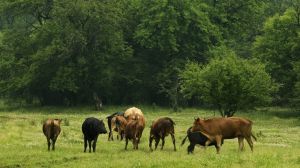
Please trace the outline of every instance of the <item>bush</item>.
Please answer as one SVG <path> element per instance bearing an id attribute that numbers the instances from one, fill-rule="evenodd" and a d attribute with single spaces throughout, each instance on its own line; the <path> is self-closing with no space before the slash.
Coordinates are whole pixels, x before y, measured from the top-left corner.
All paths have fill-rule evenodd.
<path id="1" fill-rule="evenodd" d="M 181 81 L 181 90 L 186 97 L 189 98 L 193 96 L 198 96 L 203 101 L 212 105 L 217 108 L 222 116 L 233 116 L 235 112 L 239 110 L 239 109 L 252 108 L 259 105 L 264 105 L 272 100 L 271 94 L 278 90 L 278 85 L 273 82 L 269 74 L 265 70 L 265 65 L 255 60 L 249 60 L 238 58 L 233 53 L 228 56 L 223 58 L 216 58 L 210 61 L 210 63 L 204 66 L 191 62 L 187 63 L 184 71 L 180 73 Z"/>

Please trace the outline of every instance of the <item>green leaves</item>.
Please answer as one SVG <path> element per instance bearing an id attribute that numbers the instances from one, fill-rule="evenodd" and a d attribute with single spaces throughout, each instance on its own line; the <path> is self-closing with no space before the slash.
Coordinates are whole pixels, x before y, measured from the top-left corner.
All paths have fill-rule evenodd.
<path id="1" fill-rule="evenodd" d="M 282 84 L 278 94 L 281 103 L 287 103 L 289 98 L 293 93 L 293 88 L 296 80 L 296 74 L 293 69 L 293 62 L 299 61 L 300 47 L 300 25 L 298 24 L 297 15 L 299 16 L 299 10 L 298 12 L 294 9 L 290 7 L 282 16 L 276 15 L 266 21 L 264 27 L 264 33 L 256 38 L 256 42 L 254 44 L 254 55 L 265 63 L 267 70 L 277 82 Z"/>
<path id="2" fill-rule="evenodd" d="M 180 74 L 181 80 L 181 90 L 187 97 L 198 96 L 203 101 L 210 104 L 219 109 L 222 116 L 231 116 L 239 109 L 252 108 L 258 105 L 263 105 L 271 101 L 271 94 L 275 92 L 278 86 L 272 81 L 270 76 L 265 71 L 264 65 L 255 60 L 244 60 L 233 55 L 223 58 L 215 58 L 208 64 L 204 66 L 191 62 L 187 64 L 185 70 Z"/>

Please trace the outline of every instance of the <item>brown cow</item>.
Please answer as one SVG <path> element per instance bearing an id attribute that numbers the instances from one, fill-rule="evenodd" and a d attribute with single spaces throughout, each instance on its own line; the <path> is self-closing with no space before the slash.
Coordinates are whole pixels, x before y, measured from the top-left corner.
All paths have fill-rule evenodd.
<path id="1" fill-rule="evenodd" d="M 55 150 L 55 143 L 61 131 L 60 124 L 62 120 L 60 119 L 49 119 L 45 121 L 43 125 L 43 132 L 47 139 L 48 147 L 48 151 L 50 150 L 50 146 L 51 144 L 50 139 L 52 142 L 52 150 Z"/>
<path id="2" fill-rule="evenodd" d="M 219 153 L 223 139 L 232 139 L 237 137 L 238 139 L 239 145 L 239 149 L 242 150 L 244 149 L 244 145 L 243 141 L 245 137 L 251 149 L 252 152 L 253 150 L 253 143 L 251 137 L 253 137 L 256 141 L 256 137 L 252 134 L 252 121 L 243 118 L 237 117 L 230 117 L 228 118 L 215 118 L 204 120 L 199 118 L 195 119 L 194 124 L 192 130 L 192 132 L 199 131 L 205 135 L 208 139 L 205 144 L 205 146 L 209 145 L 212 142 L 216 141 L 217 145 L 216 146 L 217 153 Z"/>
<path id="3" fill-rule="evenodd" d="M 133 144 L 133 149 L 138 149 L 138 145 L 140 141 L 141 136 L 145 126 L 145 121 L 143 117 L 138 115 L 137 115 L 133 118 L 136 118 L 131 120 L 127 123 L 125 130 L 125 140 L 126 138 L 125 150 L 127 150 L 128 140 L 132 140 Z"/>
<path id="4" fill-rule="evenodd" d="M 174 147 L 174 151 L 176 151 L 175 141 L 174 132 L 174 127 L 175 123 L 174 122 L 171 118 L 167 117 L 162 117 L 164 118 L 160 118 L 153 122 L 151 128 L 150 132 L 149 145 L 151 151 L 153 151 L 152 146 L 152 142 L 154 138 L 155 140 L 155 149 L 157 149 L 158 144 L 160 140 L 161 139 L 162 139 L 162 143 L 161 150 L 163 149 L 165 141 L 165 137 L 169 135 L 170 134 L 172 138 L 172 140 Z"/>
<path id="5" fill-rule="evenodd" d="M 128 122 L 127 121 L 123 116 L 115 116 L 115 121 L 114 121 L 115 123 L 114 124 L 117 131 L 118 132 L 118 136 L 122 137 L 121 138 L 122 141 L 125 135 L 125 129 Z"/>

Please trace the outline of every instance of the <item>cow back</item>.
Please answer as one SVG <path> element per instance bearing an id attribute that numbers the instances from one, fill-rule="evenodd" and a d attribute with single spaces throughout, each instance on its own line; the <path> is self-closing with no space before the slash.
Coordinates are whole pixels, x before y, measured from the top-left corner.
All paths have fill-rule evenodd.
<path id="1" fill-rule="evenodd" d="M 218 135 L 220 135 L 225 139 L 229 139 L 234 138 L 238 136 L 244 136 L 245 134 L 249 134 L 249 130 L 251 133 L 251 126 L 252 122 L 250 122 L 250 120 L 237 117 L 231 117 L 227 118 L 215 118 L 204 120 L 199 119 L 195 120 L 192 130 L 193 132 L 196 131 L 201 131 L 207 134 L 212 137 L 214 137 Z"/>

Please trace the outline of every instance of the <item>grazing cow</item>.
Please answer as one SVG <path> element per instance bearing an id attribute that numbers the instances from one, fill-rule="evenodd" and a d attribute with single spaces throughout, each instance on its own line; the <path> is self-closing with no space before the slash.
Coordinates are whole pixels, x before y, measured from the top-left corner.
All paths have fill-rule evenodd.
<path id="1" fill-rule="evenodd" d="M 103 134 L 107 133 L 105 126 L 102 120 L 99 120 L 95 118 L 91 117 L 86 119 L 85 120 L 82 125 L 82 131 L 84 135 L 84 152 L 86 152 L 87 144 L 87 140 L 89 144 L 89 152 L 91 152 L 91 143 L 93 140 L 93 152 L 95 152 L 96 148 L 97 139 L 99 134 Z"/>
<path id="2" fill-rule="evenodd" d="M 185 142 L 187 137 L 189 140 L 190 144 L 187 149 L 188 153 L 188 154 L 193 153 L 195 145 L 198 145 L 196 144 L 203 146 L 205 146 L 205 144 L 208 139 L 204 134 L 199 131 L 193 132 L 191 131 L 192 127 L 190 127 L 187 131 L 187 135 L 183 140 L 181 144 L 181 147 Z M 215 141 L 214 141 L 207 145 L 209 146 L 214 145 L 217 149 L 217 145 Z M 223 145 L 223 141 L 222 139 L 222 143 Z"/>
<path id="3" fill-rule="evenodd" d="M 152 146 L 152 142 L 154 138 L 155 140 L 155 149 L 157 149 L 158 144 L 160 140 L 161 139 L 162 139 L 162 143 L 161 150 L 163 149 L 165 141 L 165 137 L 169 135 L 170 134 L 172 138 L 172 140 L 174 147 L 174 151 L 176 151 L 175 141 L 174 132 L 174 127 L 175 123 L 174 122 L 171 118 L 167 117 L 162 117 L 164 118 L 160 118 L 153 122 L 151 128 L 150 132 L 149 145 L 151 151 L 153 151 Z"/>
<path id="4" fill-rule="evenodd" d="M 121 112 L 118 112 L 114 113 L 111 115 L 107 117 L 106 116 L 109 129 L 109 133 L 108 138 L 109 142 L 111 140 L 113 140 L 113 131 L 119 132 L 117 129 L 115 124 L 116 120 L 116 116 L 121 116 L 125 113 Z M 119 139 L 119 135 L 118 134 L 117 139 Z"/>
<path id="5" fill-rule="evenodd" d="M 49 119 L 45 121 L 43 125 L 43 132 L 47 139 L 48 147 L 48 151 L 50 150 L 50 146 L 51 144 L 50 139 L 52 142 L 52 150 L 55 150 L 55 143 L 61 131 L 60 124 L 62 120 L 60 119 Z"/>
<path id="6" fill-rule="evenodd" d="M 127 124 L 125 130 L 125 140 L 126 138 L 125 150 L 127 150 L 128 140 L 132 140 L 133 144 L 133 149 L 138 149 L 138 145 L 140 141 L 141 136 L 145 126 L 145 121 L 143 117 L 138 115 L 133 118 L 135 119 L 130 120 Z"/>
<path id="7" fill-rule="evenodd" d="M 136 116 L 140 116 L 144 117 L 143 113 L 142 112 L 139 108 L 133 107 L 132 107 L 128 109 L 124 112 L 124 116 L 128 121 L 134 119 L 135 119 Z"/>
<path id="8" fill-rule="evenodd" d="M 251 139 L 252 136 L 256 141 L 256 137 L 253 135 L 252 130 L 252 121 L 243 118 L 237 117 L 229 117 L 227 118 L 215 118 L 204 120 L 199 118 L 195 119 L 194 124 L 192 128 L 192 132 L 199 131 L 200 131 L 207 136 L 208 140 L 206 141 L 205 146 L 206 146 L 212 142 L 216 141 L 217 145 L 217 153 L 219 153 L 221 145 L 223 139 L 232 139 L 237 137 L 238 139 L 239 145 L 239 149 L 242 150 L 244 149 L 244 145 L 243 141 L 245 137 L 251 149 L 252 152 L 253 150 L 253 143 Z"/>

